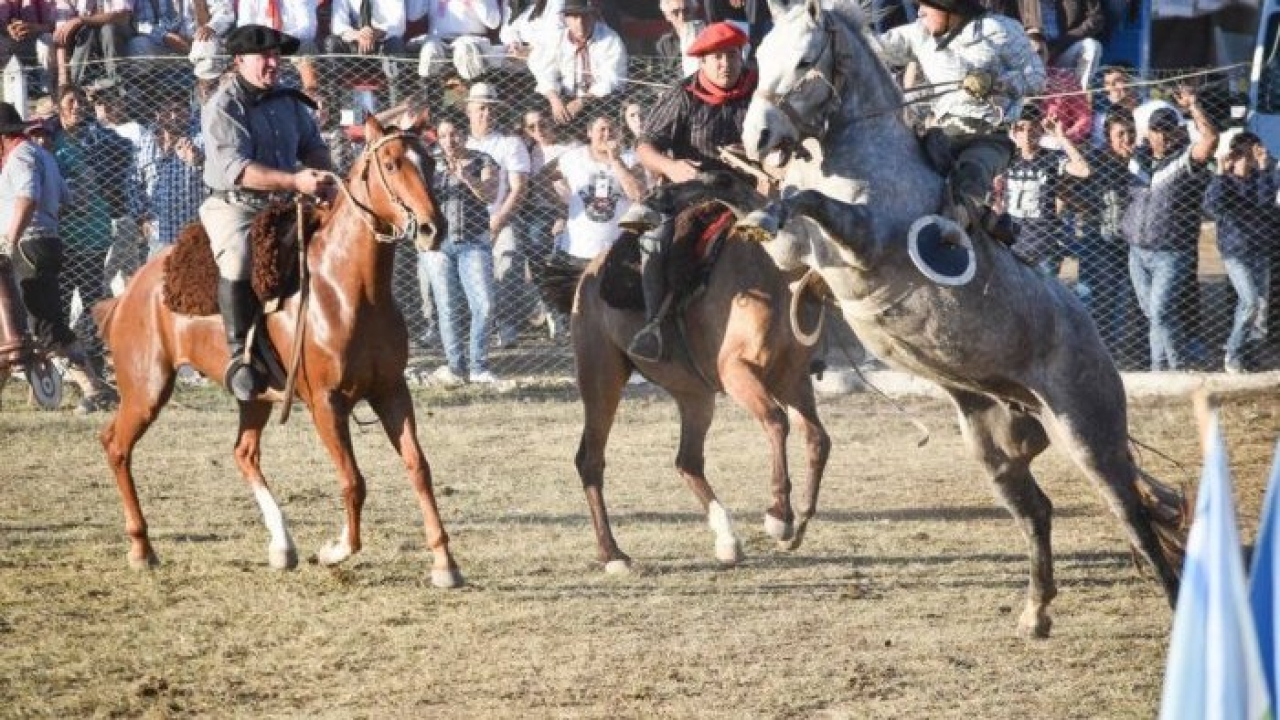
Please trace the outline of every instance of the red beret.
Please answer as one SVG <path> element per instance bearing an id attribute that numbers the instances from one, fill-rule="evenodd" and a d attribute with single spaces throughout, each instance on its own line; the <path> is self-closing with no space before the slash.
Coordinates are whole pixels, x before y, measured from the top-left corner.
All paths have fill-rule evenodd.
<path id="1" fill-rule="evenodd" d="M 686 52 L 688 56 L 696 57 L 712 53 L 736 49 L 746 46 L 749 41 L 747 35 L 733 23 L 722 21 L 707 26 L 695 39 Z"/>

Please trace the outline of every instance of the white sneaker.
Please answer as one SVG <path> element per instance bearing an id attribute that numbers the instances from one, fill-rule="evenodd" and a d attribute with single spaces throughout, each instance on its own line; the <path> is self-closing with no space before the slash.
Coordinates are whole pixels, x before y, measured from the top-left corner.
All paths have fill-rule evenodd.
<path id="1" fill-rule="evenodd" d="M 428 378 L 432 385 L 448 388 L 458 387 L 462 385 L 466 382 L 461 376 L 455 373 L 446 365 L 442 365 L 430 374 Z"/>
<path id="2" fill-rule="evenodd" d="M 470 374 L 469 382 L 473 384 L 496 385 L 500 383 L 500 381 L 491 371 L 481 371 L 481 372 Z"/>

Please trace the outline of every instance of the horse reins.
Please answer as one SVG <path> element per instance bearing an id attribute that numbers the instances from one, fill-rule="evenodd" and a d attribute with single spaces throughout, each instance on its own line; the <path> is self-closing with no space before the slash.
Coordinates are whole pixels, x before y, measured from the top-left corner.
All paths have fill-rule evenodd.
<path id="1" fill-rule="evenodd" d="M 397 132 L 383 137 L 367 147 L 363 153 L 364 165 L 361 176 L 367 189 L 370 185 L 369 174 L 369 164 L 373 164 L 377 169 L 377 175 L 391 200 L 406 218 L 403 229 L 397 227 L 394 222 L 386 221 L 392 231 L 392 235 L 379 232 L 376 222 L 377 215 L 370 206 L 358 199 L 341 179 L 331 173 L 347 200 L 360 210 L 360 217 L 378 242 L 387 243 L 394 243 L 413 238 L 418 232 L 420 222 L 417 216 L 392 188 L 381 163 L 377 161 L 376 152 L 385 145 L 396 140 L 408 142 L 416 137 L 404 132 Z"/>

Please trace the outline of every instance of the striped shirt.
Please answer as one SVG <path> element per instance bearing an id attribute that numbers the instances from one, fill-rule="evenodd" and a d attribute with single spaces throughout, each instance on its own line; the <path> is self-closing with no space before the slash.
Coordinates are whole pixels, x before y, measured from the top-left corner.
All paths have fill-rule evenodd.
<path id="1" fill-rule="evenodd" d="M 640 139 L 676 159 L 701 161 L 705 170 L 713 171 L 730 169 L 718 160 L 720 148 L 742 142 L 742 127 L 751 98 L 751 93 L 745 93 L 743 97 L 717 105 L 711 105 L 694 96 L 687 88 L 699 76 L 695 74 L 680 84 L 665 91 L 646 117 Z"/>
<path id="2" fill-rule="evenodd" d="M 163 148 L 156 132 L 149 131 L 142 134 L 139 158 L 139 165 L 148 213 L 156 220 L 156 241 L 165 244 L 172 244 L 184 226 L 197 217 L 199 208 L 205 196 L 201 164 L 189 165 L 174 152 Z M 203 141 L 198 133 L 190 138 L 198 149 L 203 150 Z"/>

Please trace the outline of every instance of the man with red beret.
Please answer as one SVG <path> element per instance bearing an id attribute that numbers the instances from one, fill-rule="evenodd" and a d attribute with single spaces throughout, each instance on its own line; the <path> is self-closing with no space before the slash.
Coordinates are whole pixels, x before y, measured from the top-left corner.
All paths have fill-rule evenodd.
<path id="1" fill-rule="evenodd" d="M 698 59 L 699 69 L 680 84 L 664 92 L 646 118 L 636 151 L 640 163 L 652 174 L 674 184 L 690 180 L 705 172 L 733 172 L 719 160 L 720 148 L 741 142 L 743 123 L 757 80 L 755 71 L 744 70 L 743 49 L 749 43 L 746 34 L 729 22 L 718 22 L 703 29 L 685 53 Z M 647 203 L 637 203 L 621 222 L 625 226 L 646 229 L 640 240 L 642 253 L 642 277 L 647 323 L 632 340 L 627 352 L 641 359 L 656 361 L 663 357 L 661 326 L 669 304 L 662 259 L 674 233 L 673 218 Z"/>

